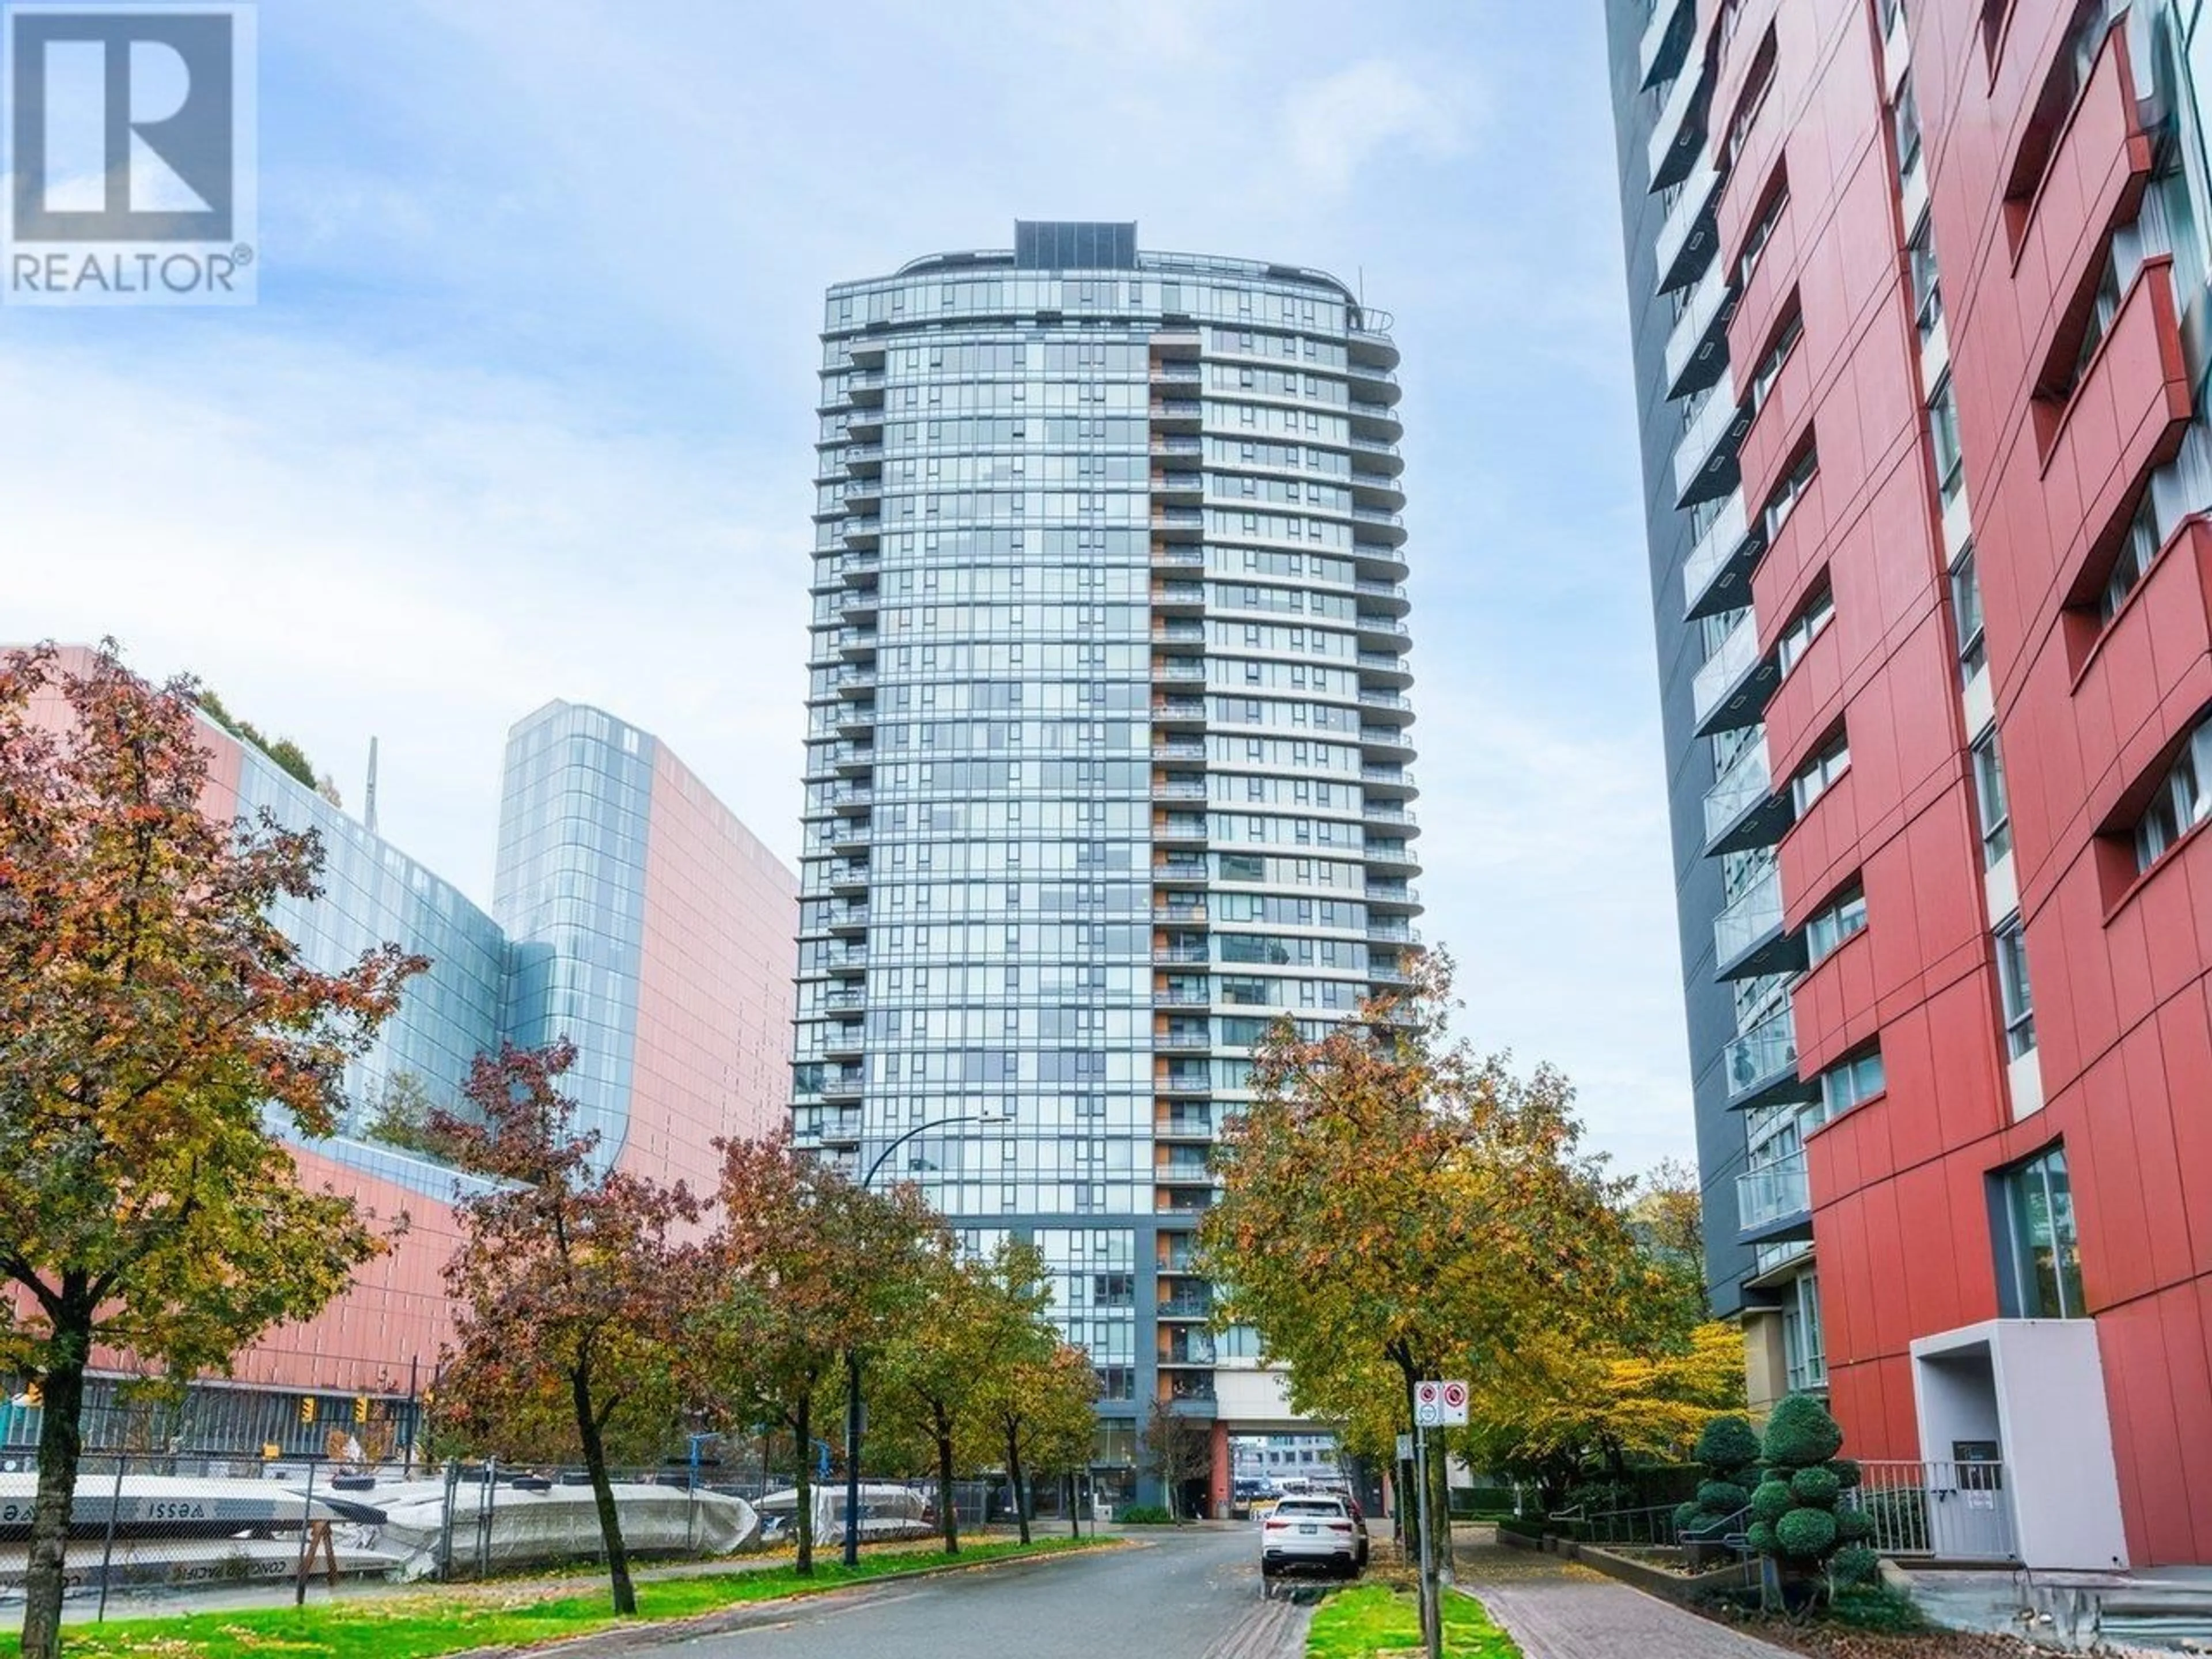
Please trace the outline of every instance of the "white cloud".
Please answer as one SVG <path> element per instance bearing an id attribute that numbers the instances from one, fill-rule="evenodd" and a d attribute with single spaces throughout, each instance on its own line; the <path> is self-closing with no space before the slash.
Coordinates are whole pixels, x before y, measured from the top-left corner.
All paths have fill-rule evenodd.
<path id="1" fill-rule="evenodd" d="M 1462 88 L 1455 98 L 1419 81 L 1403 67 L 1384 59 L 1370 58 L 1293 88 L 1284 103 L 1282 128 L 1300 173 L 1315 187 L 1333 193 L 1344 191 L 1365 163 L 1393 145 L 1402 143 L 1427 158 L 1455 155 L 1462 148 L 1471 100 Z"/>
<path id="2" fill-rule="evenodd" d="M 144 672 L 197 672 L 264 729 L 295 736 L 356 797 L 370 734 L 381 737 L 380 825 L 396 842 L 483 899 L 489 895 L 501 744 L 508 724 L 554 696 L 598 703 L 664 736 L 772 848 L 793 856 L 805 641 L 800 514 L 778 501 L 776 535 L 727 474 L 726 458 L 597 422 L 550 385 L 386 364 L 337 349 L 272 343 L 198 355 L 162 380 L 73 353 L 19 349 L 10 364 L 15 395 L 0 402 L 0 444 L 11 454 L 11 545 L 21 550 L 0 605 L 0 635 L 121 638 Z"/>

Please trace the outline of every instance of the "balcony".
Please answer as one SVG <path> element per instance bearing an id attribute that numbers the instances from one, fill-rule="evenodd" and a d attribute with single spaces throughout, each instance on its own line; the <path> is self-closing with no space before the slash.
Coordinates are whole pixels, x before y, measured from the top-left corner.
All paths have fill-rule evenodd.
<path id="1" fill-rule="evenodd" d="M 1203 534 L 1205 515 L 1202 508 L 1186 506 L 1163 507 L 1154 507 L 1150 516 L 1150 524 L 1155 536 L 1185 540 L 1195 540 Z"/>
<path id="2" fill-rule="evenodd" d="M 1402 472 L 1402 458 L 1394 442 L 1354 435 L 1350 441 L 1350 446 L 1356 454 L 1368 458 L 1366 464 L 1395 472 Z"/>
<path id="3" fill-rule="evenodd" d="M 1207 786 L 1204 779 L 1165 778 L 1155 780 L 1150 787 L 1151 799 L 1155 801 L 1204 802 L 1207 797 Z"/>
<path id="4" fill-rule="evenodd" d="M 857 1060 L 865 1054 L 866 1044 L 864 1025 L 859 1022 L 850 1022 L 832 1028 L 822 1042 L 822 1051 L 826 1058 Z"/>
<path id="5" fill-rule="evenodd" d="M 1206 666 L 1202 659 L 1193 658 L 1154 658 L 1152 667 L 1152 678 L 1156 681 L 1181 682 L 1203 682 L 1206 677 Z"/>
<path id="6" fill-rule="evenodd" d="M 1179 610 L 1202 608 L 1206 592 L 1202 582 L 1174 580 L 1155 582 L 1151 590 L 1151 600 L 1155 608 Z"/>
<path id="7" fill-rule="evenodd" d="M 1150 439 L 1149 452 L 1154 457 L 1202 457 L 1204 451 L 1203 438 L 1173 434 L 1156 434 Z"/>
<path id="8" fill-rule="evenodd" d="M 1799 1076 L 1793 1010 L 1785 1005 L 1780 1011 L 1731 1040 L 1724 1051 L 1724 1072 L 1729 1109 L 1751 1110 L 1786 1102 L 1817 1098 L 1818 1085 L 1804 1082 Z"/>
<path id="9" fill-rule="evenodd" d="M 1716 979 L 1725 981 L 1753 977 L 1802 968 L 1806 964 L 1802 937 L 1784 932 L 1782 885 L 1778 868 L 1771 866 L 1714 919 Z"/>
<path id="10" fill-rule="evenodd" d="M 1163 1009 L 1189 1008 L 1204 1008 L 1209 1006 L 1211 999 L 1209 988 L 1204 981 L 1171 986 L 1166 988 L 1156 990 L 1153 995 L 1153 1006 Z"/>
<path id="11" fill-rule="evenodd" d="M 1778 662 L 1772 657 L 1759 655 L 1756 614 L 1747 607 L 1720 647 L 1697 672 L 1692 689 L 1695 736 L 1706 737 L 1759 720 L 1779 679 Z"/>
<path id="12" fill-rule="evenodd" d="M 1152 702 L 1150 712 L 1152 721 L 1157 725 L 1181 725 L 1203 722 L 1206 715 L 1206 706 L 1203 698 L 1162 698 Z"/>
<path id="13" fill-rule="evenodd" d="M 1410 719 L 1413 712 L 1411 700 L 1395 692 L 1375 690 L 1364 690 L 1359 693 L 1358 701 L 1363 710 L 1382 711 L 1384 714 L 1401 714 Z"/>
<path id="14" fill-rule="evenodd" d="M 1675 77 L 1654 125 L 1647 151 L 1650 190 L 1656 191 L 1682 181 L 1698 161 L 1706 146 L 1711 82 L 1703 61 L 1686 66 Z"/>
<path id="15" fill-rule="evenodd" d="M 1683 184 L 1659 231 L 1656 249 L 1658 292 L 1668 292 L 1693 282 L 1712 259 L 1717 243 L 1715 209 L 1722 175 L 1709 164 L 1694 168 Z"/>
<path id="16" fill-rule="evenodd" d="M 1686 557 L 1683 568 L 1685 619 L 1697 619 L 1744 607 L 1749 602 L 1750 578 L 1765 546 L 1762 527 L 1748 523 L 1740 489 L 1725 498 L 1715 519 Z"/>
<path id="17" fill-rule="evenodd" d="M 1207 636 L 1204 622 L 1189 620 L 1164 620 L 1152 624 L 1149 635 L 1154 643 L 1182 646 L 1203 646 Z"/>
<path id="18" fill-rule="evenodd" d="M 1735 488 L 1738 480 L 1737 452 L 1753 419 L 1749 406 L 1738 403 L 1732 373 L 1725 368 L 1709 390 L 1679 443 L 1673 459 L 1677 507 L 1686 509 L 1703 501 L 1715 500 Z"/>
<path id="19" fill-rule="evenodd" d="M 1178 1294 L 1161 1298 L 1158 1306 L 1158 1316 L 1164 1320 L 1181 1320 L 1200 1321 L 1210 1319 L 1212 1310 L 1211 1294 Z"/>
<path id="20" fill-rule="evenodd" d="M 1194 762 L 1202 763 L 1206 760 L 1206 747 L 1203 740 L 1177 738 L 1165 741 L 1155 741 L 1151 747 L 1152 758 L 1156 762 Z"/>
<path id="21" fill-rule="evenodd" d="M 849 547 L 876 547 L 880 543 L 881 520 L 878 514 L 849 517 L 842 526 L 842 533 L 845 544 Z"/>
<path id="22" fill-rule="evenodd" d="M 1646 91 L 1680 72 L 1694 39 L 1697 7 L 1692 0 L 1657 0 L 1638 44 L 1639 88 Z"/>
<path id="23" fill-rule="evenodd" d="M 1153 399 L 1150 405 L 1150 417 L 1153 426 L 1163 430 L 1197 432 L 1202 424 L 1203 403 L 1198 398 L 1164 398 Z"/>
<path id="24" fill-rule="evenodd" d="M 1738 1238 L 1741 1243 L 1769 1243 L 1811 1238 L 1812 1228 L 1804 1154 L 1800 1152 L 1737 1176 Z"/>
<path id="25" fill-rule="evenodd" d="M 1395 443 L 1402 435 L 1402 426 L 1393 407 L 1387 404 L 1354 398 L 1347 404 L 1353 435 Z"/>
<path id="26" fill-rule="evenodd" d="M 837 934 L 852 934 L 866 932 L 869 920 L 869 907 L 863 903 L 847 907 L 832 914 L 829 924 L 830 932 Z"/>
<path id="27" fill-rule="evenodd" d="M 1668 398 L 1686 396 L 1711 384 L 1727 366 L 1726 327 L 1733 314 L 1737 295 L 1720 262 L 1714 261 L 1693 287 L 1668 338 L 1664 354 Z"/>
<path id="28" fill-rule="evenodd" d="M 1182 855 L 1170 855 L 1155 861 L 1152 867 L 1152 878 L 1156 884 L 1172 884 L 1205 882 L 1208 877 L 1208 866 L 1206 858 Z"/>
<path id="29" fill-rule="evenodd" d="M 1206 815 L 1200 813 L 1170 812 L 1156 818 L 1152 828 L 1155 842 L 1206 843 L 1210 839 L 1210 826 Z"/>
<path id="30" fill-rule="evenodd" d="M 1706 857 L 1777 842 L 1793 818 L 1790 791 L 1775 789 L 1771 774 L 1766 738 L 1763 731 L 1741 750 L 1703 798 L 1706 838 Z"/>
<path id="31" fill-rule="evenodd" d="M 1359 776 L 1370 796 L 1382 795 L 1409 796 L 1416 792 L 1416 786 L 1413 776 L 1400 767 L 1374 766 L 1362 766 Z"/>

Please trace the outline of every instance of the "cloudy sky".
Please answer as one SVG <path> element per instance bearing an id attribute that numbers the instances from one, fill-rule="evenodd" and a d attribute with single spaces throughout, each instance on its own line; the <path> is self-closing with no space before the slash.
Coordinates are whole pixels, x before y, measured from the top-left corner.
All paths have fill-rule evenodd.
<path id="1" fill-rule="evenodd" d="M 1358 7 L 1294 0 L 963 1 L 775 6 L 718 0 L 262 0 L 260 306 L 250 311 L 0 312 L 0 428 L 8 520 L 0 634 L 122 640 L 144 671 L 196 670 L 244 717 L 299 740 L 356 803 L 370 735 L 382 738 L 382 828 L 480 898 L 488 898 L 503 732 L 551 696 L 596 702 L 664 736 L 780 853 L 794 860 L 820 290 L 940 248 L 1009 246 L 1015 217 L 1137 219 L 1145 246 L 1255 256 L 1335 270 L 1395 315 L 1403 368 L 1427 934 L 1460 956 L 1469 1034 L 1571 1073 L 1595 1142 L 1632 1169 L 1692 1144 L 1599 8 L 1468 0 Z"/>

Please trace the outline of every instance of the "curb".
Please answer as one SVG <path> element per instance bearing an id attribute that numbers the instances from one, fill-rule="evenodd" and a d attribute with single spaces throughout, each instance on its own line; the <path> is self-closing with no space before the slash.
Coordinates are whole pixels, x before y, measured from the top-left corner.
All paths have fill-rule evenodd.
<path id="1" fill-rule="evenodd" d="M 986 1572 L 998 1569 L 1040 1565 L 1101 1552 L 1142 1547 L 1133 1540 L 1107 1539 L 1078 1547 L 890 1573 L 868 1581 L 740 1603 L 682 1618 L 626 1623 L 581 1635 L 524 1645 L 503 1644 L 455 1650 L 441 1659 L 518 1659 L 519 1656 L 560 1656 L 562 1659 L 596 1659 L 602 1655 L 620 1655 L 643 1647 L 740 1632 L 759 1625 L 776 1623 L 799 1604 L 833 1601 L 904 1583 L 965 1573 Z"/>

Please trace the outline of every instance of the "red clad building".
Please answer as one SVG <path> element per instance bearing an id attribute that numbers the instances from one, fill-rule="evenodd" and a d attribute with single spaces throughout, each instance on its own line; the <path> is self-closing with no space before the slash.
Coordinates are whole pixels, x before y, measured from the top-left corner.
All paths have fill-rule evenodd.
<path id="1" fill-rule="evenodd" d="M 2075 1567 L 2212 1562 L 2212 854 L 2194 829 L 2212 813 L 2212 459 L 2202 414 L 2211 198 L 2196 64 L 2212 66 L 2212 17 L 2172 0 L 1615 0 L 1610 14 L 1691 1015 L 1717 1297 L 1746 1320 L 1755 1397 L 1820 1387 L 1874 1476 L 1923 1493 L 1936 1551 Z"/>
<path id="2" fill-rule="evenodd" d="M 414 1102 L 457 1107 L 472 1060 L 505 1040 L 535 1047 L 567 1036 L 579 1051 L 564 1085 L 609 1161 L 646 1176 L 711 1188 L 717 1174 L 716 1137 L 763 1135 L 786 1121 L 797 879 L 664 744 L 599 710 L 556 701 L 517 723 L 507 738 L 493 904 L 487 911 L 278 763 L 251 738 L 209 719 L 202 727 L 212 757 L 206 810 L 226 822 L 266 810 L 285 826 L 317 831 L 325 855 L 318 898 L 279 901 L 276 918 L 316 965 L 332 969 L 388 939 L 431 960 L 346 1080 L 353 1107 L 331 1139 L 292 1148 L 303 1181 L 352 1195 L 383 1224 L 407 1217 L 390 1250 L 359 1269 L 352 1289 L 310 1322 L 276 1328 L 236 1358 L 233 1376 L 195 1385 L 157 1437 L 206 1451 L 315 1450 L 364 1417 L 396 1452 L 409 1443 L 453 1323 L 441 1273 L 456 1243 L 456 1173 L 395 1143 L 380 1120 L 396 1085 Z M 37 1411 L 9 1406 L 15 1391 L 0 1376 L 0 1456 L 36 1443 Z M 93 1444 L 146 1431 L 108 1420 L 118 1357 L 90 1388 Z"/>

